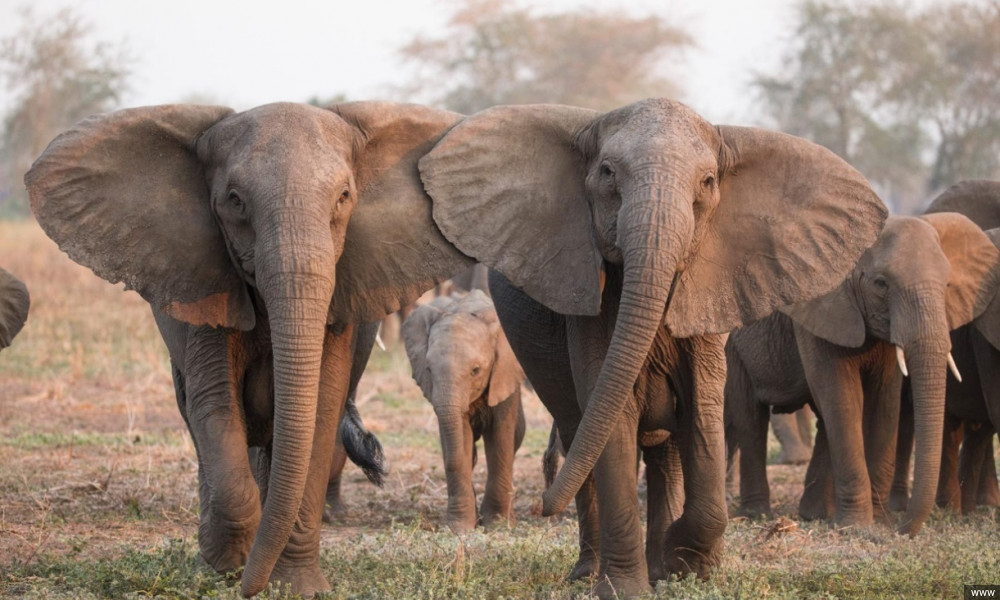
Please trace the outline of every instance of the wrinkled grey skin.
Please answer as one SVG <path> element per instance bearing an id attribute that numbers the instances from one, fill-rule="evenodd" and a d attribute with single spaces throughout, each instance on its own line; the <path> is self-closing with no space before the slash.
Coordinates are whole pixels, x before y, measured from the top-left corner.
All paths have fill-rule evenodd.
<path id="1" fill-rule="evenodd" d="M 74 259 L 112 282 L 123 281 L 151 304 L 162 331 L 191 328 L 182 335 L 163 335 L 170 342 L 185 414 L 198 452 L 203 525 L 199 539 L 202 555 L 217 570 L 228 571 L 242 566 L 242 594 L 253 596 L 275 581 L 305 596 L 331 588 L 318 564 L 321 518 L 341 412 L 350 388 L 356 344 L 355 324 L 375 322 L 472 263 L 442 237 L 430 219 L 430 202 L 417 178 L 416 161 L 460 116 L 413 105 L 361 101 L 324 109 L 281 102 L 238 113 L 224 107 L 178 105 L 135 108 L 89 117 L 55 139 L 25 176 L 34 214 L 45 231 Z M 248 457 L 247 447 L 267 448 Z"/>
<path id="2" fill-rule="evenodd" d="M 939 506 L 954 509 L 968 515 L 978 504 L 997 505 L 1000 501 L 991 440 L 1000 423 L 1000 301 L 995 300 L 973 322 L 951 331 L 952 354 L 963 379 L 962 383 L 949 377 L 946 388 L 945 427 L 939 482 L 936 501 Z M 929 214 L 951 211 L 965 215 L 986 232 L 995 245 L 1000 245 L 1000 181 L 970 180 L 955 184 L 934 199 L 925 212 Z M 904 396 L 904 407 L 900 421 L 896 465 L 890 501 L 893 510 L 904 510 L 908 504 L 908 472 L 913 443 L 913 416 Z M 918 455 L 925 450 L 918 445 Z"/>
<path id="3" fill-rule="evenodd" d="M 727 519 L 724 488 L 725 452 L 722 425 L 725 332 L 788 303 L 823 294 L 841 280 L 882 226 L 886 210 L 862 177 L 833 155 L 803 140 L 757 129 L 714 127 L 680 103 L 655 98 L 605 113 L 552 105 L 496 107 L 467 118 L 453 129 L 418 164 L 425 187 L 434 201 L 434 220 L 456 247 L 490 267 L 490 287 L 504 330 L 530 381 L 555 419 L 568 454 L 565 463 L 543 499 L 543 515 L 559 513 L 576 495 L 581 537 L 580 558 L 571 576 L 599 575 L 596 591 L 602 597 L 631 597 L 650 590 L 650 581 L 672 572 L 706 575 L 719 559 Z M 648 565 L 638 513 L 635 461 L 640 431 L 676 441 L 676 462 L 666 451 L 653 458 L 664 481 L 683 465 L 684 511 L 655 542 L 654 564 Z"/>
<path id="4" fill-rule="evenodd" d="M 10 346 L 13 340 L 21 330 L 27 319 L 30 306 L 30 296 L 24 283 L 6 270 L 0 268 L 0 350 Z"/>
<path id="5" fill-rule="evenodd" d="M 402 335 L 414 378 L 433 407 L 438 420 L 448 492 L 447 524 L 456 532 L 470 531 L 477 525 L 477 504 L 472 482 L 472 470 L 475 463 L 475 443 L 482 436 L 487 464 L 487 482 L 480 513 L 485 526 L 514 522 L 513 507 L 514 488 L 513 473 L 514 456 L 524 437 L 525 423 L 521 399 L 521 386 L 525 377 L 503 333 L 492 302 L 482 291 L 476 290 L 464 296 L 455 294 L 437 299 L 414 310 L 403 324 Z"/>
<path id="6" fill-rule="evenodd" d="M 834 518 L 839 525 L 868 525 L 876 515 L 888 519 L 888 496 L 895 456 L 895 438 L 903 379 L 894 346 L 903 349 L 909 370 L 921 453 L 915 470 L 915 498 L 899 527 L 901 533 L 916 534 L 931 511 L 937 480 L 942 428 L 947 354 L 951 348 L 949 331 L 974 317 L 986 307 L 983 293 L 994 294 L 1000 279 L 997 250 L 970 220 L 953 213 L 920 217 L 891 217 L 875 244 L 862 256 L 850 277 L 830 294 L 785 310 L 732 334 L 727 351 L 729 374 L 726 385 L 726 430 L 731 452 L 740 448 L 741 512 L 750 515 L 771 513 L 765 467 L 767 422 L 770 410 L 794 410 L 810 402 L 820 419 L 815 447 L 809 467 L 799 511 L 804 518 Z"/>

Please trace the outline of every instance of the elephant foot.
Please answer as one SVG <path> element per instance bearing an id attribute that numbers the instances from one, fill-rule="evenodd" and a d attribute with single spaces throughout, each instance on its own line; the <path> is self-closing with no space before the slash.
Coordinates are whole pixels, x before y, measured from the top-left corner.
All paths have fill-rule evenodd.
<path id="1" fill-rule="evenodd" d="M 891 511 L 898 512 L 904 512 L 907 510 L 909 497 L 908 495 L 908 491 L 904 489 L 893 488 L 890 492 L 889 499 L 889 507 Z"/>
<path id="2" fill-rule="evenodd" d="M 462 534 L 474 531 L 477 524 L 477 520 L 474 514 L 470 517 L 455 517 L 449 516 L 447 519 L 447 526 L 456 534 Z"/>
<path id="3" fill-rule="evenodd" d="M 741 503 L 737 511 L 737 516 L 753 519 L 764 518 L 771 518 L 772 514 L 769 503 Z"/>
<path id="4" fill-rule="evenodd" d="M 349 511 L 347 507 L 340 498 L 339 494 L 334 498 L 327 497 L 322 516 L 323 523 L 331 523 L 337 521 L 341 521 L 347 517 Z"/>
<path id="5" fill-rule="evenodd" d="M 991 484 L 986 486 L 981 486 L 981 490 L 977 495 L 977 504 L 981 506 L 985 506 L 1000 507 L 1000 491 L 997 487 L 995 481 Z"/>
<path id="6" fill-rule="evenodd" d="M 709 574 L 711 569 L 721 564 L 723 544 L 721 539 L 706 551 L 699 551 L 682 544 L 668 542 L 664 552 L 664 568 L 667 574 L 676 574 L 683 577 L 691 573 L 695 574 L 697 578 L 704 581 L 709 579 Z"/>
<path id="7" fill-rule="evenodd" d="M 223 574 L 235 571 L 246 565 L 256 528 L 240 529 L 229 531 L 224 531 L 210 526 L 200 528 L 198 536 L 200 553 L 203 560 L 218 573 Z"/>
<path id="8" fill-rule="evenodd" d="M 487 530 L 493 530 L 512 527 L 516 524 L 516 520 L 513 515 L 513 511 L 509 510 L 505 512 L 494 512 L 484 510 L 482 518 L 482 525 Z"/>
<path id="9" fill-rule="evenodd" d="M 279 589 L 289 589 L 292 594 L 298 594 L 305 598 L 312 598 L 318 593 L 330 591 L 332 587 L 320 568 L 317 558 L 307 563 L 293 563 L 282 558 L 276 564 L 271 574 L 269 582 Z"/>
<path id="10" fill-rule="evenodd" d="M 566 580 L 572 581 L 590 578 L 597 574 L 599 565 L 599 557 L 594 553 L 591 552 L 581 553 L 581 554 Z"/>
<path id="11" fill-rule="evenodd" d="M 817 520 L 824 520 L 830 518 L 833 512 L 832 508 L 825 498 L 816 497 L 816 494 L 811 495 L 805 492 L 800 500 L 798 512 L 800 517 L 804 520 L 810 521 Z"/>
<path id="12" fill-rule="evenodd" d="M 840 527 L 866 527 L 874 524 L 874 511 L 870 505 L 864 508 L 856 510 L 850 510 L 842 509 L 837 512 L 834 517 L 834 524 Z"/>
<path id="13" fill-rule="evenodd" d="M 614 600 L 626 598 L 634 598 L 650 593 L 654 590 L 644 578 L 633 575 L 615 574 L 607 574 L 598 578 L 593 588 L 592 593 L 602 600 Z"/>

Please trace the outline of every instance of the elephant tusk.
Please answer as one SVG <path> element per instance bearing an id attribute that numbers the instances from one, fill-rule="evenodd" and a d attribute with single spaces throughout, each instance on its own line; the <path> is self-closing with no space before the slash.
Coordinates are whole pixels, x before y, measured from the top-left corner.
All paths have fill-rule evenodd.
<path id="1" fill-rule="evenodd" d="M 962 382 L 962 378 L 953 357 L 949 351 L 947 358 L 948 366 L 951 372 L 954 376 L 956 380 L 960 383 Z"/>
<path id="2" fill-rule="evenodd" d="M 908 370 L 906 365 L 904 351 L 900 346 L 896 346 L 896 355 L 898 364 L 901 371 L 904 377 L 908 377 Z"/>
<path id="3" fill-rule="evenodd" d="M 380 334 L 381 330 L 381 322 L 377 329 L 375 341 L 378 346 L 382 351 L 386 351 L 386 347 L 382 339 Z"/>

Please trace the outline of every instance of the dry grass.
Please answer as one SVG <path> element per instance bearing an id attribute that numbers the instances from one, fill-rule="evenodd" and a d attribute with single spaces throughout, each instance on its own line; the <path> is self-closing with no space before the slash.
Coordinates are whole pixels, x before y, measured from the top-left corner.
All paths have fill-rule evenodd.
<path id="1" fill-rule="evenodd" d="M 32 223 L 0 223 L 0 264 L 25 280 L 34 300 L 28 324 L 13 346 L 0 355 L 0 596 L 33 598 L 130 597 L 237 598 L 234 582 L 209 571 L 197 560 L 197 474 L 193 448 L 175 406 L 165 353 L 146 304 L 134 294 L 107 284 L 67 259 Z M 385 488 L 375 489 L 349 464 L 344 491 L 351 514 L 323 531 L 323 563 L 337 597 L 392 598 L 586 597 L 590 585 L 562 581 L 575 559 L 576 531 L 573 519 L 549 520 L 538 517 L 542 482 L 540 464 L 550 420 L 535 398 L 526 399 L 529 432 L 516 461 L 516 528 L 455 538 L 441 524 L 446 495 L 433 413 L 410 378 L 405 357 L 397 347 L 388 353 L 376 352 L 359 390 L 360 411 L 385 446 L 391 472 Z M 781 518 L 767 523 L 733 519 L 726 534 L 726 559 L 710 583 L 687 581 L 659 584 L 657 598 L 709 598 L 960 597 L 962 583 L 1000 583 L 1000 535 L 993 511 L 985 510 L 968 520 L 936 513 L 926 531 L 913 540 L 898 537 L 883 525 L 855 531 L 799 522 L 794 518 L 804 467 L 769 466 L 774 505 Z M 474 477 L 481 494 L 486 471 L 481 461 Z"/>

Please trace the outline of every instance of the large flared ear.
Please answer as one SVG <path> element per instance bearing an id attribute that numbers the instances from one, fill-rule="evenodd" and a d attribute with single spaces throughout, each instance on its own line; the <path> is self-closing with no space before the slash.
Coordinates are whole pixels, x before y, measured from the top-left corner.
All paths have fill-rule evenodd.
<path id="1" fill-rule="evenodd" d="M 434 324 L 440 319 L 444 312 L 441 308 L 428 304 L 417 307 L 407 318 L 402 325 L 401 332 L 406 352 L 410 362 L 413 377 L 420 387 L 425 397 L 429 400 L 433 399 L 432 376 L 427 358 L 430 331 Z"/>
<path id="2" fill-rule="evenodd" d="M 920 216 L 937 230 L 942 251 L 950 263 L 950 269 L 946 292 L 946 310 L 949 328 L 954 329 L 970 322 L 984 312 L 996 294 L 1000 280 L 1000 253 L 983 231 L 968 218 L 958 213 L 945 212 Z"/>
<path id="3" fill-rule="evenodd" d="M 0 269 L 0 350 L 10 346 L 13 339 L 20 331 L 27 319 L 30 305 L 30 296 L 24 283 L 4 269 Z"/>
<path id="4" fill-rule="evenodd" d="M 602 259 L 593 240 L 591 217 L 584 190 L 585 158 L 575 145 L 575 136 L 598 116 L 594 111 L 556 105 L 495 106 L 459 122 L 420 162 L 420 171 L 426 188 L 434 201 L 434 218 L 444 234 L 458 249 L 504 274 L 514 285 L 559 314 L 598 314 L 602 285 Z"/>
<path id="5" fill-rule="evenodd" d="M 673 334 L 679 337 L 725 332 L 768 315 L 779 307 L 800 302 L 825 294 L 845 279 L 863 252 L 875 242 L 887 216 L 887 209 L 862 175 L 829 150 L 801 138 L 762 129 L 726 126 L 717 128 L 721 137 L 720 166 L 720 201 L 685 272 L 679 277 L 667 313 L 667 324 Z"/>
<path id="6" fill-rule="evenodd" d="M 839 346 L 854 348 L 859 347 L 865 342 L 866 332 L 864 317 L 851 292 L 850 277 L 829 292 L 812 300 L 780 308 L 778 309 L 812 334 Z"/>
<path id="7" fill-rule="evenodd" d="M 974 325 L 995 348 L 1000 349 L 1000 293 L 996 293 L 984 311 L 973 321 Z M 987 237 L 996 248 L 1000 248 L 1000 228 L 994 228 L 984 232 Z"/>
<path id="8" fill-rule="evenodd" d="M 330 317 L 331 322 L 373 322 L 411 303 L 429 288 L 449 278 L 474 262 L 456 249 L 439 231 L 431 216 L 431 200 L 423 190 L 416 163 L 462 115 L 415 105 L 384 102 L 355 102 L 336 105 L 330 109 L 356 128 L 358 134 L 353 160 L 358 203 L 347 228 L 344 251 L 337 265 L 336 284 Z"/>
<path id="9" fill-rule="evenodd" d="M 197 137 L 234 111 L 218 106 L 167 105 L 129 109 L 89 117 L 54 139 L 25 176 L 34 215 L 44 230 L 71 258 L 112 283 L 124 282 L 127 289 L 134 289 L 154 307 L 179 320 L 193 324 L 252 329 L 255 315 L 246 287 L 233 265 L 209 205 L 209 194 L 204 169 L 194 150 Z"/>
<path id="10" fill-rule="evenodd" d="M 934 199 L 925 211 L 927 213 L 956 212 L 966 216 L 984 230 L 1000 227 L 1000 181 L 988 180 L 967 180 L 952 185 Z"/>

